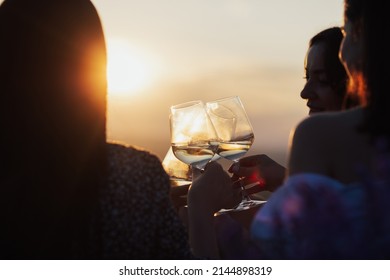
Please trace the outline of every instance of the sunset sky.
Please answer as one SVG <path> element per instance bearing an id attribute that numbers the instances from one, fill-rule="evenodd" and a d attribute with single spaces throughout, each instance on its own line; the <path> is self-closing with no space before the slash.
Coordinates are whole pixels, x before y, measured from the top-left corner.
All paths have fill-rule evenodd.
<path id="1" fill-rule="evenodd" d="M 168 115 L 170 105 L 197 99 L 207 101 L 237 94 L 244 104 L 255 131 L 255 143 L 248 154 L 265 153 L 285 164 L 290 130 L 307 115 L 308 110 L 299 95 L 304 83 L 303 62 L 309 39 L 316 33 L 325 28 L 342 23 L 343 0 L 141 0 L 93 0 L 102 20 L 109 50 L 109 94 L 108 135 L 109 139 L 143 147 L 163 158 L 170 144 Z"/>
<path id="2" fill-rule="evenodd" d="M 264 153 L 285 164 L 290 130 L 307 115 L 308 110 L 299 95 L 304 83 L 303 62 L 309 38 L 326 27 L 342 24 L 343 0 L 92 0 L 98 10 L 103 24 L 108 48 L 109 67 L 108 72 L 109 82 L 108 139 L 142 147 L 151 151 L 162 159 L 170 146 L 168 114 L 170 105 L 197 99 L 208 101 L 234 95 L 240 96 L 254 128 L 255 142 L 248 154 Z"/>

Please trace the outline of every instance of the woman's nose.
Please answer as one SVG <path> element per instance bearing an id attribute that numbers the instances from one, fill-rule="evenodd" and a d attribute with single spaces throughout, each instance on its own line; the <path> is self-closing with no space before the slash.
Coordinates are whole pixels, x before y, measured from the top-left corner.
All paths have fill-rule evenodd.
<path id="1" fill-rule="evenodd" d="M 310 82 L 311 81 L 307 81 L 305 85 L 300 94 L 301 98 L 303 99 L 307 99 L 312 98 L 315 96 L 315 92 L 314 92 Z"/>

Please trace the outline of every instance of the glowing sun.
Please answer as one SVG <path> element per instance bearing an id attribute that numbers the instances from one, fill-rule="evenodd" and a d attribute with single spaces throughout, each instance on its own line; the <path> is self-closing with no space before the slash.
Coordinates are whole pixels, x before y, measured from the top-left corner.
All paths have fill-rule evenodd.
<path id="1" fill-rule="evenodd" d="M 147 61 L 142 52 L 131 46 L 126 40 L 114 39 L 109 39 L 107 42 L 107 56 L 108 60 L 107 65 L 108 93 L 118 95 L 129 95 L 133 94 L 147 86 L 150 82 L 151 76 L 150 68 Z"/>

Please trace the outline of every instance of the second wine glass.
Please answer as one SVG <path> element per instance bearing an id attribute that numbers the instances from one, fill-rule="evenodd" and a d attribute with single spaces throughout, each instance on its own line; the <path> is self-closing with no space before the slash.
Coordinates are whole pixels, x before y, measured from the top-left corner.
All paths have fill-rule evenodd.
<path id="1" fill-rule="evenodd" d="M 206 103 L 207 111 L 212 121 L 219 140 L 219 144 L 216 152 L 220 156 L 233 161 L 238 162 L 241 157 L 243 157 L 250 148 L 254 140 L 254 136 L 253 129 L 240 98 L 238 96 L 234 96 L 208 102 Z M 240 204 L 231 209 L 223 209 L 218 212 L 235 211 L 240 211 L 255 207 L 263 203 L 262 201 L 252 200 L 249 196 L 245 195 L 245 187 L 241 178 L 237 180 L 242 189 L 242 200 Z"/>

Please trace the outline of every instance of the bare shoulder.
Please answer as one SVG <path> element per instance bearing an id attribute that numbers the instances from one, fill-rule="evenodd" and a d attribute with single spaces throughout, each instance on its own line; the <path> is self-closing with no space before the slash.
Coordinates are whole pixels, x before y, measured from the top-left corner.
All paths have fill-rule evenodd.
<path id="1" fill-rule="evenodd" d="M 305 172 L 311 172 L 329 175 L 329 163 L 335 158 L 337 150 L 339 150 L 340 144 L 351 138 L 355 127 L 361 119 L 362 111 L 359 107 L 358 109 L 350 110 L 342 112 L 328 113 L 322 113 L 307 118 L 297 125 L 291 135 L 289 165 L 289 174 Z"/>

